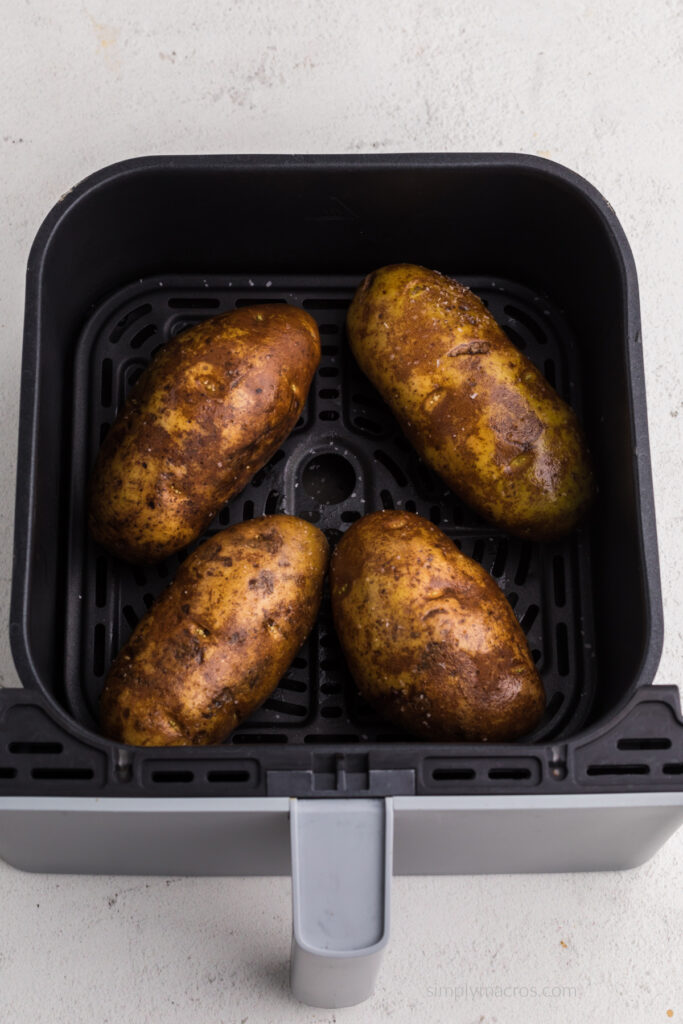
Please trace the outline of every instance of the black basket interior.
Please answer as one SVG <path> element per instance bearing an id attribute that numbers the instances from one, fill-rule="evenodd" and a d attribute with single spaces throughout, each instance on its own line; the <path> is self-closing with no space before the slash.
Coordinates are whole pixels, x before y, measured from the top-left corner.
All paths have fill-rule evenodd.
<path id="1" fill-rule="evenodd" d="M 345 339 L 345 313 L 358 279 L 331 278 L 314 285 L 273 277 L 147 279 L 111 297 L 90 319 L 79 342 L 74 371 L 74 416 L 71 434 L 71 530 L 63 599 L 66 612 L 63 672 L 64 698 L 71 714 L 88 727 L 96 730 L 98 698 L 110 663 L 145 611 L 174 575 L 187 550 L 153 567 L 134 567 L 107 555 L 87 536 L 84 487 L 100 443 L 131 387 L 158 347 L 199 319 L 255 302 L 286 302 L 305 307 L 319 322 L 323 353 L 304 414 L 290 437 L 246 489 L 218 514 L 208 533 L 236 521 L 279 512 L 300 516 L 320 525 L 332 543 L 358 517 L 381 508 L 402 508 L 430 518 L 495 577 L 520 619 L 544 682 L 548 703 L 546 716 L 529 740 L 546 741 L 572 734 L 588 719 L 594 690 L 596 655 L 590 595 L 590 549 L 581 531 L 562 542 L 544 546 L 514 539 L 492 528 L 464 506 L 413 452 L 384 403 L 356 365 Z M 347 670 L 333 629 L 326 595 L 316 627 L 275 693 L 230 737 L 229 743 L 394 741 L 403 737 L 380 720 L 361 698 Z M 546 299 L 510 282 L 479 278 L 467 280 L 511 337 L 580 413 L 581 375 L 576 348 L 559 312 Z"/>
<path id="2" fill-rule="evenodd" d="M 0 792 L 32 792 L 305 794 L 563 791 L 676 787 L 683 771 L 681 716 L 670 688 L 650 687 L 663 641 L 635 274 L 624 236 L 608 206 L 587 184 L 557 165 L 524 156 L 442 156 L 149 158 L 107 168 L 79 186 L 52 210 L 36 240 L 28 269 L 11 630 L 14 657 L 25 690 L 0 693 Z M 158 346 L 196 321 L 242 304 L 284 300 L 305 307 L 319 322 L 324 351 L 303 419 L 273 459 L 218 516 L 211 530 L 249 517 L 283 511 L 314 520 L 333 542 L 358 516 L 385 507 L 407 508 L 433 520 L 497 579 L 525 630 L 548 694 L 547 714 L 535 733 L 514 744 L 436 744 L 414 741 L 382 723 L 360 698 L 343 663 L 325 598 L 317 626 L 275 693 L 221 747 L 145 750 L 114 745 L 96 732 L 97 701 L 109 663 L 150 604 L 172 577 L 184 552 L 154 568 L 137 569 L 110 558 L 90 542 L 85 526 L 85 486 L 98 446 L 130 387 Z M 345 310 L 361 276 L 380 265 L 405 260 L 451 273 L 473 287 L 508 333 L 576 409 L 586 428 L 600 490 L 589 523 L 560 544 L 536 545 L 509 538 L 478 519 L 421 463 L 351 356 L 344 335 Z"/>

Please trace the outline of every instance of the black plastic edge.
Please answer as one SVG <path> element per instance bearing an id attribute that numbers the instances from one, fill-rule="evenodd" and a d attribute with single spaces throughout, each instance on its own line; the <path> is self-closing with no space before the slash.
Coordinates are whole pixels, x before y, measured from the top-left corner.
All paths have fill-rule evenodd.
<path id="1" fill-rule="evenodd" d="M 238 746 L 147 748 L 126 747 L 87 732 L 62 714 L 57 722 L 51 704 L 42 695 L 20 689 L 0 691 L 0 796 L 69 795 L 132 797 L 169 796 L 248 796 L 269 795 L 354 797 L 392 795 L 534 795 L 630 792 L 683 792 L 683 721 L 677 687 L 649 686 L 638 689 L 629 704 L 590 740 L 531 746 L 516 744 L 419 743 L 415 742 L 335 744 L 333 735 L 327 743 L 267 747 L 245 743 Z M 40 775 L 46 764 L 66 769 L 67 778 Z M 32 753 L 31 745 L 47 745 L 61 750 Z M 72 769 L 88 772 L 88 778 L 68 778 Z"/>

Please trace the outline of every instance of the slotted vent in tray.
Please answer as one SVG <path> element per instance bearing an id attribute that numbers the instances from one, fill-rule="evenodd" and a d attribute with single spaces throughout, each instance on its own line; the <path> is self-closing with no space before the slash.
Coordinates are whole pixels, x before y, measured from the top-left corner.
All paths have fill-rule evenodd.
<path id="1" fill-rule="evenodd" d="M 160 345 L 200 320 L 245 304 L 278 301 L 303 306 L 318 320 L 323 355 L 303 415 L 289 439 L 249 485 L 218 514 L 208 533 L 244 519 L 285 511 L 318 523 L 333 544 L 358 517 L 381 508 L 403 508 L 431 519 L 496 578 L 523 626 L 546 689 L 548 705 L 544 720 L 528 741 L 559 739 L 576 731 L 589 711 L 596 676 L 588 542 L 579 531 L 561 543 L 537 545 L 511 538 L 485 524 L 452 495 L 411 449 L 386 406 L 355 364 L 345 341 L 344 318 L 358 278 L 259 278 L 175 277 L 140 281 L 105 301 L 86 326 L 76 351 L 71 464 L 69 577 L 66 595 L 65 690 L 72 714 L 87 726 L 96 727 L 98 698 L 110 663 L 152 601 L 171 580 L 187 550 L 153 567 L 134 567 L 107 556 L 87 537 L 84 488 L 98 448 L 130 389 Z M 332 625 L 327 594 L 316 626 L 274 694 L 227 740 L 230 744 L 389 741 L 407 739 L 378 719 L 358 693 L 348 673 Z M 461 277 L 484 301 L 515 344 L 529 356 L 580 414 L 580 375 L 575 352 L 560 314 L 544 299 L 508 281 Z"/>

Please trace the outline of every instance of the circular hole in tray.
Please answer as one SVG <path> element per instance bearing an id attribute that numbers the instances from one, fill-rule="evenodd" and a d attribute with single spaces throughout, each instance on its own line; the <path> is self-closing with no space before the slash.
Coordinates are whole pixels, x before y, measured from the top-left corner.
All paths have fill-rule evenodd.
<path id="1" fill-rule="evenodd" d="M 302 475 L 302 484 L 304 492 L 317 503 L 323 505 L 337 504 L 345 500 L 353 491 L 356 481 L 355 471 L 348 461 L 342 456 L 335 453 L 317 455 L 304 467 Z"/>

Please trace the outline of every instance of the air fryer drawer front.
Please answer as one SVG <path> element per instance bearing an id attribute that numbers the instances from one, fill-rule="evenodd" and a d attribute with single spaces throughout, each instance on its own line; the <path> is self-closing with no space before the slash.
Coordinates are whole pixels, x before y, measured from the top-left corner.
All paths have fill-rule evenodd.
<path id="1" fill-rule="evenodd" d="M 177 875 L 288 875 L 291 869 L 289 819 L 291 798 L 182 798 L 0 797 L 0 858 L 23 871 L 94 874 Z M 683 792 L 511 797 L 387 797 L 394 809 L 394 873 L 399 875 L 519 873 L 631 869 L 649 859 L 683 822 Z"/>
<path id="2" fill-rule="evenodd" d="M 293 994 L 306 1004 L 328 1007 L 350 1006 L 371 996 L 389 933 L 391 866 L 399 874 L 439 874 L 594 870 L 632 868 L 648 858 L 683 823 L 683 794 L 612 794 L 554 797 L 404 797 L 349 800 L 308 800 L 279 798 L 187 799 L 0 798 L 0 855 L 14 866 L 35 871 L 82 873 L 180 875 L 293 874 L 293 918 L 291 980 Z"/>

